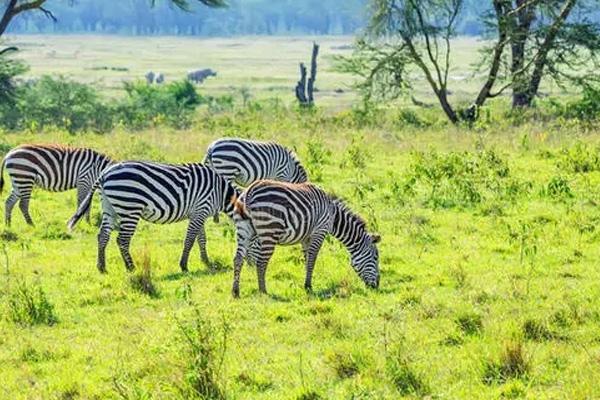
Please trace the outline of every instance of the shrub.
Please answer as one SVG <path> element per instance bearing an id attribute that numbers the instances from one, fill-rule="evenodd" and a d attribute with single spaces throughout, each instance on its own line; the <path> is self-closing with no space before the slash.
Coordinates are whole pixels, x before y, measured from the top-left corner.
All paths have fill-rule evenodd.
<path id="1" fill-rule="evenodd" d="M 588 86 L 583 89 L 582 97 L 580 99 L 570 102 L 565 105 L 562 113 L 564 117 L 588 121 L 597 119 L 600 114 L 600 89 L 599 89 Z"/>
<path id="2" fill-rule="evenodd" d="M 557 167 L 564 171 L 576 173 L 585 173 L 600 170 L 600 148 L 586 145 L 580 142 L 571 147 L 560 150 L 560 157 L 557 163 Z"/>
<path id="3" fill-rule="evenodd" d="M 449 208 L 458 206 L 469 207 L 479 204 L 488 197 L 511 200 L 515 198 L 517 194 L 525 190 L 524 186 L 510 177 L 510 172 L 507 162 L 491 149 L 474 153 L 467 152 L 442 154 L 432 151 L 428 153 L 420 152 L 413 153 L 413 161 L 410 166 L 407 174 L 403 191 L 407 193 L 417 194 L 419 188 L 429 193 L 425 204 L 435 207 Z"/>
<path id="4" fill-rule="evenodd" d="M 89 130 L 105 132 L 112 128 L 111 112 L 101 99 L 98 93 L 92 86 L 71 81 L 63 77 L 54 78 L 49 76 L 43 76 L 36 83 L 24 86 L 19 91 L 16 107 L 18 118 L 15 125 L 8 128 L 33 129 L 39 129 L 48 126 L 53 126 L 65 129 L 71 133 L 84 130 Z"/>
<path id="5" fill-rule="evenodd" d="M 25 281 L 21 281 L 9 292 L 8 303 L 8 319 L 21 326 L 31 326 L 43 324 L 49 326 L 53 325 L 58 321 L 54 311 L 54 307 L 48 299 L 46 294 L 40 286 L 36 285 L 28 285 Z"/>
<path id="6" fill-rule="evenodd" d="M 484 367 L 483 382 L 487 384 L 503 383 L 512 378 L 521 378 L 526 377 L 530 369 L 530 365 L 524 351 L 523 344 L 519 341 L 511 341 L 506 344 L 502 354 L 499 360 L 486 362 Z"/>
<path id="7" fill-rule="evenodd" d="M 556 176 L 551 178 L 550 182 L 542 189 L 542 194 L 554 199 L 562 200 L 571 198 L 575 197 L 571 189 L 567 180 L 563 177 L 559 176 Z"/>
<path id="8" fill-rule="evenodd" d="M 306 166 L 310 175 L 311 181 L 321 182 L 323 177 L 322 170 L 324 166 L 328 163 L 331 153 L 323 144 L 322 140 L 313 138 L 307 142 L 307 156 L 305 160 Z"/>

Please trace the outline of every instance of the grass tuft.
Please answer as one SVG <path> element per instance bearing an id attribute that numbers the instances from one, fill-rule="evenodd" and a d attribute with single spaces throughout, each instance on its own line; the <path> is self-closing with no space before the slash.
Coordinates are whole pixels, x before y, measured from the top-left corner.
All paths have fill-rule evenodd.
<path id="1" fill-rule="evenodd" d="M 526 355 L 522 342 L 518 341 L 511 341 L 506 344 L 502 354 L 498 360 L 486 362 L 484 367 L 483 382 L 488 385 L 502 383 L 514 378 L 525 378 L 530 370 L 530 363 Z"/>
<path id="2" fill-rule="evenodd" d="M 146 251 L 144 251 L 142 258 L 141 268 L 139 272 L 133 275 L 131 275 L 129 279 L 130 285 L 134 290 L 146 295 L 152 298 L 156 298 L 160 297 L 159 291 L 155 285 L 153 279 L 151 269 L 151 259 L 149 253 Z"/>
<path id="3" fill-rule="evenodd" d="M 524 322 L 523 327 L 523 333 L 525 338 L 529 340 L 538 341 L 538 342 L 548 340 L 555 338 L 555 334 L 548 328 L 546 324 L 541 321 L 534 319 L 529 319 Z"/>
<path id="4" fill-rule="evenodd" d="M 479 314 L 475 313 L 465 313 L 458 316 L 455 321 L 459 328 L 467 335 L 478 335 L 482 333 L 483 329 L 483 325 L 482 318 Z"/>

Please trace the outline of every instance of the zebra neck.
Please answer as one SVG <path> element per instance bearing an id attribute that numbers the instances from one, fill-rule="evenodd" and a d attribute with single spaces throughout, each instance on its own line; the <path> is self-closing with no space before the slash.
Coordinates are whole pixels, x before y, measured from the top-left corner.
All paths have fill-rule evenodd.
<path id="1" fill-rule="evenodd" d="M 356 215 L 349 210 L 343 203 L 335 201 L 333 209 L 333 226 L 331 234 L 343 244 L 352 255 L 359 247 L 366 233 L 363 221 Z"/>

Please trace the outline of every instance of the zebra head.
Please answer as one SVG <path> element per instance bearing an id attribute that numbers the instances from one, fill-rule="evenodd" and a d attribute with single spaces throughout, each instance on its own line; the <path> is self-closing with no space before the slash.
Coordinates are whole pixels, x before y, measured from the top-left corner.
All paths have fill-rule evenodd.
<path id="1" fill-rule="evenodd" d="M 379 253 L 376 245 L 380 240 L 380 236 L 366 233 L 356 248 L 351 253 L 351 264 L 353 268 L 366 285 L 372 288 L 378 288 L 379 286 L 380 275 L 379 270 Z"/>
<path id="2" fill-rule="evenodd" d="M 378 288 L 379 284 L 379 253 L 376 245 L 380 240 L 379 235 L 369 234 L 366 228 L 366 222 L 359 216 L 350 210 L 346 204 L 339 199 L 334 198 L 332 203 L 334 219 L 331 233 L 346 246 L 350 254 L 351 264 L 353 268 L 366 285 L 372 288 Z"/>

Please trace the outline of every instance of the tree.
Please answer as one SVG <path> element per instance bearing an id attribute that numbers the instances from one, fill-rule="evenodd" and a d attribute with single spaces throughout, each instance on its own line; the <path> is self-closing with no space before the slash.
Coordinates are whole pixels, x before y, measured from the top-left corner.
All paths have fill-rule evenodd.
<path id="1" fill-rule="evenodd" d="M 2 16 L 0 19 L 0 37 L 4 34 L 9 25 L 14 18 L 19 15 L 28 12 L 38 11 L 43 13 L 48 18 L 56 22 L 56 18 L 52 12 L 46 7 L 47 4 L 52 3 L 52 0 L 0 0 L 0 4 L 4 3 L 4 11 L 0 11 Z M 226 0 L 195 0 L 209 7 L 222 7 L 226 6 Z M 169 0 L 172 5 L 189 12 L 191 0 Z M 149 5 L 154 6 L 157 0 L 149 0 Z"/>
<path id="2" fill-rule="evenodd" d="M 598 77 L 596 59 L 600 44 L 600 33 L 597 24 L 588 21 L 582 12 L 577 19 L 572 14 L 574 9 L 584 10 L 597 1 L 571 0 L 491 0 L 486 15 L 481 18 L 488 28 L 489 45 L 479 66 L 485 77 L 472 105 L 459 109 L 449 99 L 448 77 L 451 66 L 452 39 L 456 36 L 457 27 L 465 11 L 465 0 L 372 0 L 372 11 L 366 35 L 358 39 L 354 55 L 340 60 L 340 69 L 362 77 L 359 87 L 367 99 L 378 97 L 396 97 L 412 89 L 408 73 L 416 69 L 425 79 L 436 96 L 442 109 L 451 122 L 472 121 L 477 117 L 477 111 L 488 99 L 501 95 L 508 87 L 513 89 L 513 107 L 530 106 L 538 92 L 543 77 L 547 75 L 561 85 L 567 82 L 583 84 L 596 81 Z"/>

